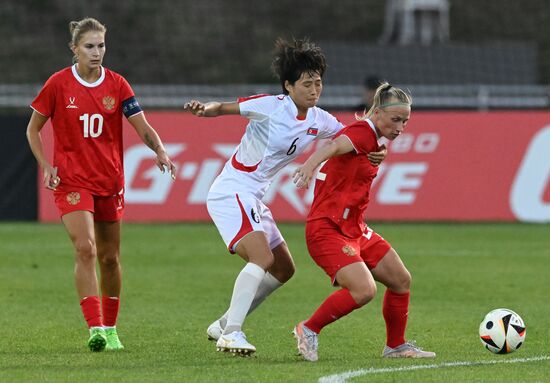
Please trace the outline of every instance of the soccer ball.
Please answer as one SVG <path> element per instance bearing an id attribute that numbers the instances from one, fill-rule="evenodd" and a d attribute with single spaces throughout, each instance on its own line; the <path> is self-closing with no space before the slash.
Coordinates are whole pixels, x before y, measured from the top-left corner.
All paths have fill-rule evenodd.
<path id="1" fill-rule="evenodd" d="M 526 334 L 526 327 L 521 317 L 513 311 L 508 309 L 500 308 L 489 312 L 481 323 L 479 329 L 480 342 L 490 351 L 497 354 L 505 354 L 513 352 L 523 344 Z"/>

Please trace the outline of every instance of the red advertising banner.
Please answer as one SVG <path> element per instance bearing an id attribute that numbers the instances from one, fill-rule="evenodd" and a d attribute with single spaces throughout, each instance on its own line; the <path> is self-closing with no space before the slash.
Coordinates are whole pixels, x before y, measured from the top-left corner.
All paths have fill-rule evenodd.
<path id="1" fill-rule="evenodd" d="M 414 112 L 405 133 L 389 145 L 389 153 L 380 170 L 372 191 L 367 216 L 368 220 L 392 220 L 513 221 L 550 222 L 550 112 L 494 112 Z M 240 140 L 248 120 L 239 116 L 225 116 L 214 118 L 199 118 L 186 113 L 172 112 L 147 112 L 147 118 L 159 133 L 171 158 L 178 168 L 176 181 L 172 181 L 169 175 L 160 173 L 152 161 L 154 154 L 141 142 L 131 126 L 125 121 L 125 151 L 126 197 L 125 221 L 209 221 L 205 203 L 209 187 Z M 303 221 L 312 199 L 312 191 L 297 190 L 291 180 L 292 171 L 316 148 L 312 147 L 294 163 L 281 170 L 263 200 L 272 210 L 274 217 L 280 221 Z M 55 221 L 59 219 L 52 194 L 39 184 L 39 217 L 41 221 Z M 48 124 L 43 133 L 44 144 L 51 159 L 52 141 L 51 128 Z M 354 121 L 353 113 L 334 113 L 344 124 Z"/>

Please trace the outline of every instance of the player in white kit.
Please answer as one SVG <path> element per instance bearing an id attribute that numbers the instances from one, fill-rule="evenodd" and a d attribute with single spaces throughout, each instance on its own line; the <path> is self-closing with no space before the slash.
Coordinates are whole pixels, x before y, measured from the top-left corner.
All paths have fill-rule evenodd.
<path id="1" fill-rule="evenodd" d="M 212 185 L 207 198 L 208 211 L 230 252 L 236 253 L 247 262 L 236 279 L 229 309 L 223 316 L 210 325 L 207 331 L 208 337 L 217 341 L 217 350 L 249 355 L 256 351 L 255 347 L 247 341 L 242 327 L 245 317 L 276 289 L 291 278 L 294 272 L 294 264 L 288 248 L 268 208 L 261 200 L 278 171 L 299 156 L 311 142 L 318 138 L 331 138 L 344 126 L 336 118 L 316 106 L 322 90 L 322 79 L 326 66 L 325 58 L 320 48 L 306 39 L 289 42 L 279 39 L 277 43 L 272 68 L 279 79 L 283 89 L 283 95 L 258 95 L 227 103 L 191 101 L 185 105 L 185 109 L 200 117 L 212 117 L 227 114 L 240 114 L 250 120 L 245 133 L 234 153 Z M 369 154 L 369 159 L 377 165 L 385 156 L 385 151 Z"/>

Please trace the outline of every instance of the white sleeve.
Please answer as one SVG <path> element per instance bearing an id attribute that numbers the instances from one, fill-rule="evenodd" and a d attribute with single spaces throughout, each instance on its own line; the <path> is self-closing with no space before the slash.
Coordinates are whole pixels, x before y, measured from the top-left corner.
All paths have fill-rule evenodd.
<path id="1" fill-rule="evenodd" d="M 258 95 L 245 98 L 240 98 L 238 99 L 240 111 L 241 115 L 251 120 L 262 121 L 269 117 L 274 111 L 280 102 L 275 96 L 267 95 Z"/>
<path id="2" fill-rule="evenodd" d="M 331 138 L 345 126 L 341 122 L 337 120 L 334 116 L 327 112 L 319 108 L 320 114 L 320 124 L 321 128 L 319 133 L 318 138 L 322 139 Z"/>

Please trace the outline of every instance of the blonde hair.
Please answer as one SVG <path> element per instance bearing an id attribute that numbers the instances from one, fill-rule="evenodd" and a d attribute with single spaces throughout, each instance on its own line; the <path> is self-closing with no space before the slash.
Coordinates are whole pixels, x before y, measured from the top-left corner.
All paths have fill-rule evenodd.
<path id="1" fill-rule="evenodd" d="M 363 115 L 359 116 L 356 113 L 356 119 L 360 120 L 364 120 L 372 115 L 376 108 L 380 108 L 382 109 L 389 106 L 406 105 L 412 105 L 412 99 L 411 95 L 407 92 L 399 88 L 393 86 L 386 82 L 380 84 L 376 90 L 375 94 L 373 98 L 373 103 L 370 109 L 363 112 Z"/>
<path id="2" fill-rule="evenodd" d="M 98 32 L 105 34 L 107 30 L 106 27 L 97 20 L 93 18 L 85 18 L 78 21 L 71 21 L 69 24 L 69 29 L 71 36 L 71 40 L 69 43 L 70 48 L 77 46 L 82 38 L 84 34 L 91 31 Z M 77 59 L 76 54 L 73 58 L 73 62 L 76 63 Z"/>

